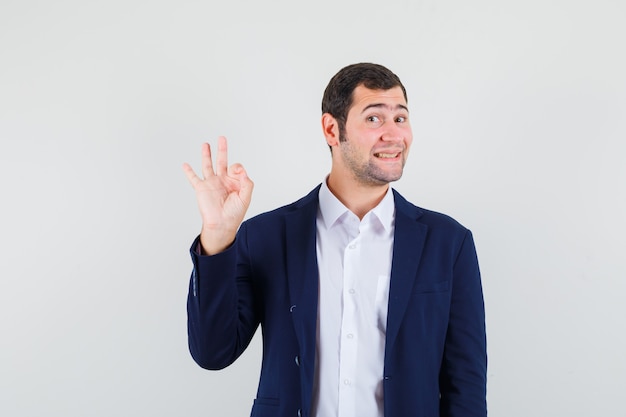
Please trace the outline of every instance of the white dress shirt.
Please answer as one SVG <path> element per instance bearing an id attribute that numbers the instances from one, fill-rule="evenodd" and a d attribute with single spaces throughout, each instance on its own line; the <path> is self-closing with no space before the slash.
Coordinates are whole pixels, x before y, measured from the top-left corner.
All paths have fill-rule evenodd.
<path id="1" fill-rule="evenodd" d="M 395 208 L 391 186 L 381 202 L 360 220 L 333 195 L 324 181 L 319 191 L 319 207 L 317 217 L 317 238 L 316 245 L 319 274 L 319 296 L 316 361 L 312 417 L 383 417 L 383 379 L 386 325 L 394 230 Z"/>

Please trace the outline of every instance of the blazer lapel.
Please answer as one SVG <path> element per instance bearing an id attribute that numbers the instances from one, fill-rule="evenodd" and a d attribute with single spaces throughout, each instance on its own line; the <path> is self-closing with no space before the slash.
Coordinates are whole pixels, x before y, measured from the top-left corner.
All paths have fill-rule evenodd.
<path id="1" fill-rule="evenodd" d="M 408 202 L 394 191 L 396 210 L 392 265 L 390 281 L 390 288 L 388 304 L 388 313 L 386 337 L 386 352 L 391 351 L 411 295 L 427 233 L 427 226 L 417 221 L 421 214 L 420 210 Z"/>
<path id="2" fill-rule="evenodd" d="M 316 341 L 318 297 L 318 269 L 316 255 L 316 220 L 318 205 L 318 187 L 297 203 L 293 211 L 285 215 L 286 233 L 286 252 L 287 274 L 290 302 L 290 310 L 300 349 L 300 366 L 302 366 L 307 380 L 312 384 L 314 372 Z"/>

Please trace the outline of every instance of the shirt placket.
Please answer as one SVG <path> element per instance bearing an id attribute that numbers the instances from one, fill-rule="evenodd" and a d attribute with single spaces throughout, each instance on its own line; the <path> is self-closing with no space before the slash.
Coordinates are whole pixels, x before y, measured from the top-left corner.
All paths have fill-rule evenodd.
<path id="1" fill-rule="evenodd" d="M 353 232 L 356 237 L 349 241 L 344 251 L 344 269 L 342 299 L 343 306 L 340 339 L 339 399 L 338 410 L 338 417 L 354 417 L 356 410 L 356 379 L 358 352 L 358 341 L 359 337 L 357 320 L 358 316 L 357 306 L 358 288 L 357 274 L 361 248 L 361 238 L 355 226 Z M 359 223 L 355 218 L 353 224 Z"/>

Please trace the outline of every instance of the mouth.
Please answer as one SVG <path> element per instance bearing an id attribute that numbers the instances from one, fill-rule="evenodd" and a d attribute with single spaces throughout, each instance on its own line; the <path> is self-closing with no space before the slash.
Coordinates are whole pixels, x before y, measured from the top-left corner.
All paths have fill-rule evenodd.
<path id="1" fill-rule="evenodd" d="M 392 153 L 384 152 L 376 152 L 378 153 L 374 153 L 374 156 L 381 159 L 395 159 L 400 157 L 401 156 L 401 152 Z"/>

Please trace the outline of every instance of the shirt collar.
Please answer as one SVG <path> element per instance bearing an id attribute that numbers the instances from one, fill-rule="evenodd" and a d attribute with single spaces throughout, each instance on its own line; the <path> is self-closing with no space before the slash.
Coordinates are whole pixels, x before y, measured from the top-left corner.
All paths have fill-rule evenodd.
<path id="1" fill-rule="evenodd" d="M 349 210 L 330 190 L 327 185 L 327 177 L 322 183 L 319 192 L 319 213 L 326 229 L 331 228 L 341 217 L 345 215 Z M 391 186 L 389 186 L 385 195 L 378 205 L 365 215 L 363 219 L 364 220 L 371 216 L 375 216 L 387 232 L 393 230 L 395 215 L 395 205 Z"/>

